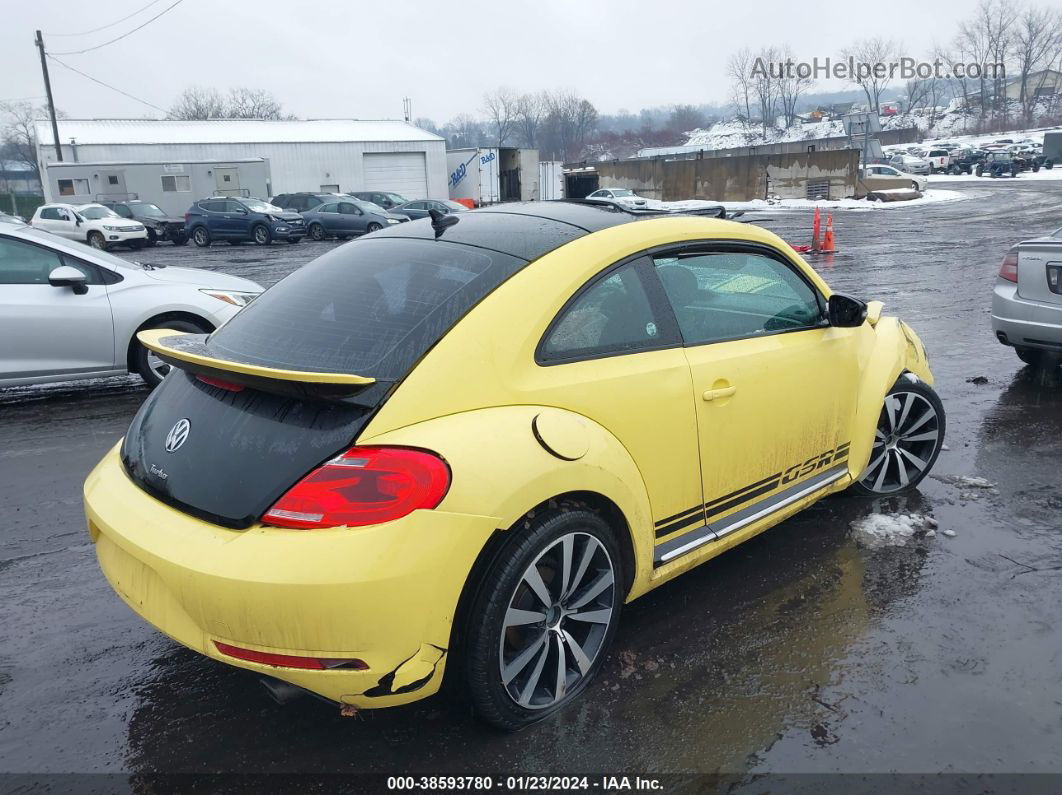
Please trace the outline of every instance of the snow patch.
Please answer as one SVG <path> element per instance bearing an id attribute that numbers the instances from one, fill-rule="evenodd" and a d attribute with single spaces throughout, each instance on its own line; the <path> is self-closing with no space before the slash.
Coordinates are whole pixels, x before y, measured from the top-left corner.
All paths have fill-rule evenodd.
<path id="1" fill-rule="evenodd" d="M 866 547 L 874 549 L 892 546 L 905 546 L 916 534 L 925 532 L 933 525 L 930 518 L 920 514 L 885 514 L 875 513 L 853 522 L 851 526 L 855 532 L 857 540 Z"/>

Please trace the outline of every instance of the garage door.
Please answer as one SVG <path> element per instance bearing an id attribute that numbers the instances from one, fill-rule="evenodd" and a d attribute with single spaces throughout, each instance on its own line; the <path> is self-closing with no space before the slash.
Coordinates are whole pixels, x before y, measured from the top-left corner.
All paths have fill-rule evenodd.
<path id="1" fill-rule="evenodd" d="M 363 156 L 365 191 L 376 190 L 394 192 L 400 194 L 408 199 L 427 198 L 426 161 L 424 152 L 404 152 L 402 153 L 367 153 Z"/>

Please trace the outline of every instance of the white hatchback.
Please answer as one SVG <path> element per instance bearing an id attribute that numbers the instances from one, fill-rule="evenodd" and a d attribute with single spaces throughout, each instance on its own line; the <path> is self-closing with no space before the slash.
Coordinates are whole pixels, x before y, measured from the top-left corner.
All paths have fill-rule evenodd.
<path id="1" fill-rule="evenodd" d="M 0 387 L 110 376 L 137 371 L 151 387 L 159 383 L 170 367 L 136 341 L 136 332 L 151 328 L 169 328 L 194 333 L 207 333 L 220 326 L 263 291 L 257 283 L 237 277 L 199 269 L 142 265 L 62 239 L 32 227 L 0 226 Z"/>
<path id="2" fill-rule="evenodd" d="M 32 226 L 72 240 L 80 241 L 98 249 L 106 249 L 113 245 L 127 245 L 132 248 L 140 248 L 147 244 L 148 235 L 144 225 L 131 219 L 125 219 L 101 204 L 74 205 L 61 203 L 44 204 L 36 210 L 30 222 Z"/>

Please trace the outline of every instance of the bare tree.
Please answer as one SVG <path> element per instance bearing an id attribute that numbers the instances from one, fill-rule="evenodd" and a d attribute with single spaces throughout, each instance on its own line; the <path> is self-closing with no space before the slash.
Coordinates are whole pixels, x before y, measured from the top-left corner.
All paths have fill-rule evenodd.
<path id="1" fill-rule="evenodd" d="M 743 48 L 730 56 L 727 67 L 727 74 L 731 81 L 732 102 L 739 108 L 739 116 L 744 110 L 744 118 L 747 122 L 751 117 L 752 77 L 753 56 L 749 48 Z"/>
<path id="2" fill-rule="evenodd" d="M 170 118 L 181 120 L 203 120 L 221 118 L 226 117 L 226 106 L 221 94 L 214 88 L 192 86 L 184 90 L 170 109 L 169 114 Z"/>
<path id="3" fill-rule="evenodd" d="M 1017 16 L 1014 6 L 1006 0 L 981 0 L 978 9 L 978 22 L 984 28 L 987 48 L 987 56 L 991 66 L 996 67 L 1000 65 L 1006 66 L 1012 53 L 1013 45 L 1014 24 Z M 1005 119 L 1007 113 L 1007 99 L 1005 91 L 1006 78 L 1005 69 L 996 69 L 992 73 L 992 105 L 994 110 L 1001 113 Z"/>
<path id="4" fill-rule="evenodd" d="M 538 148 L 539 129 L 547 112 L 547 100 L 544 92 L 522 94 L 517 99 L 514 116 L 518 134 L 523 144 L 529 148 Z"/>
<path id="5" fill-rule="evenodd" d="M 507 87 L 500 87 L 495 90 L 484 95 L 484 108 L 493 127 L 495 145 L 500 147 L 505 143 L 514 130 L 519 97 Z"/>
<path id="6" fill-rule="evenodd" d="M 1038 90 L 1041 86 L 1030 79 L 1033 74 L 1050 66 L 1054 56 L 1062 46 L 1062 13 L 1053 9 L 1039 9 L 1030 6 L 1023 10 L 1017 20 L 1013 37 L 1014 53 L 1017 63 L 1020 92 L 1019 97 L 1024 123 L 1031 124 Z"/>
<path id="7" fill-rule="evenodd" d="M 782 51 L 772 46 L 761 50 L 755 56 L 751 74 L 751 91 L 757 102 L 764 139 L 768 137 L 768 130 L 773 129 L 779 98 L 779 78 L 782 65 L 779 60 Z"/>
<path id="8" fill-rule="evenodd" d="M 241 87 L 231 89 L 224 98 L 216 88 L 193 86 L 184 90 L 169 111 L 170 118 L 182 120 L 203 120 L 224 118 L 237 119 L 258 119 L 273 120 L 295 118 L 291 115 L 284 113 L 281 103 L 267 90 Z"/>
<path id="9" fill-rule="evenodd" d="M 668 118 L 668 130 L 677 135 L 687 133 L 705 127 L 708 118 L 695 106 L 687 104 L 678 104 L 673 106 Z"/>
<path id="10" fill-rule="evenodd" d="M 589 137 L 596 127 L 598 114 L 596 108 L 587 100 L 572 92 L 553 92 L 546 95 L 546 115 L 542 124 L 543 132 L 540 148 L 550 152 L 551 159 L 559 155 L 569 161 L 577 160 L 582 154 Z"/>
<path id="11" fill-rule="evenodd" d="M 810 74 L 802 77 L 792 65 L 793 53 L 787 44 L 781 51 L 781 59 L 789 66 L 777 80 L 777 93 L 786 127 L 791 127 L 796 119 L 799 99 L 813 83 Z"/>
<path id="12" fill-rule="evenodd" d="M 49 119 L 49 112 L 47 106 L 34 106 L 26 102 L 0 103 L 0 138 L 4 151 L 9 157 L 32 165 L 34 176 L 40 180 L 38 162 L 38 149 L 36 135 L 36 121 Z M 57 109 L 57 118 L 65 118 L 66 114 Z"/>
<path id="13" fill-rule="evenodd" d="M 484 138 L 482 124 L 468 114 L 461 114 L 447 123 L 443 129 L 443 133 L 450 143 L 450 148 L 458 149 L 479 146 Z"/>
<path id="14" fill-rule="evenodd" d="M 892 79 L 888 65 L 896 61 L 898 46 L 894 41 L 880 37 L 858 40 L 852 47 L 845 49 L 842 53 L 844 57 L 854 60 L 856 68 L 854 74 L 849 75 L 848 80 L 862 89 L 866 97 L 870 112 L 879 112 L 881 96 Z"/>
<path id="15" fill-rule="evenodd" d="M 293 119 L 292 115 L 284 113 L 281 103 L 267 90 L 242 87 L 230 89 L 224 112 L 228 118 L 239 119 L 257 119 L 270 120 Z"/>
<path id="16" fill-rule="evenodd" d="M 414 126 L 440 136 L 440 130 L 433 120 L 427 117 L 418 117 L 413 122 Z"/>

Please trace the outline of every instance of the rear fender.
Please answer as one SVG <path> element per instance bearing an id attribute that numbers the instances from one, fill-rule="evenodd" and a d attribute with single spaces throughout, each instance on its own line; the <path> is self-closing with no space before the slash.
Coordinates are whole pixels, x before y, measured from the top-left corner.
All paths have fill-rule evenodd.
<path id="1" fill-rule="evenodd" d="M 853 427 L 851 453 L 849 458 L 851 475 L 857 479 L 868 464 L 879 417 L 885 396 L 901 375 L 908 371 L 931 386 L 933 381 L 923 344 L 913 330 L 895 317 L 881 317 L 873 327 L 873 333 L 868 336 L 869 351 L 865 349 L 859 400 Z"/>
<path id="2" fill-rule="evenodd" d="M 432 450 L 445 458 L 452 471 L 452 486 L 438 509 L 494 517 L 500 530 L 512 527 L 532 508 L 556 496 L 574 491 L 593 492 L 608 498 L 620 509 L 630 530 L 634 556 L 635 577 L 630 598 L 646 590 L 652 567 L 653 541 L 651 511 L 645 485 L 636 464 L 621 443 L 604 427 L 576 413 L 542 406 L 501 406 L 454 414 L 375 435 L 358 438 L 358 444 L 410 446 Z M 535 418 L 541 415 L 551 417 L 550 431 L 563 429 L 558 451 L 576 460 L 568 460 L 548 451 L 536 436 Z"/>

